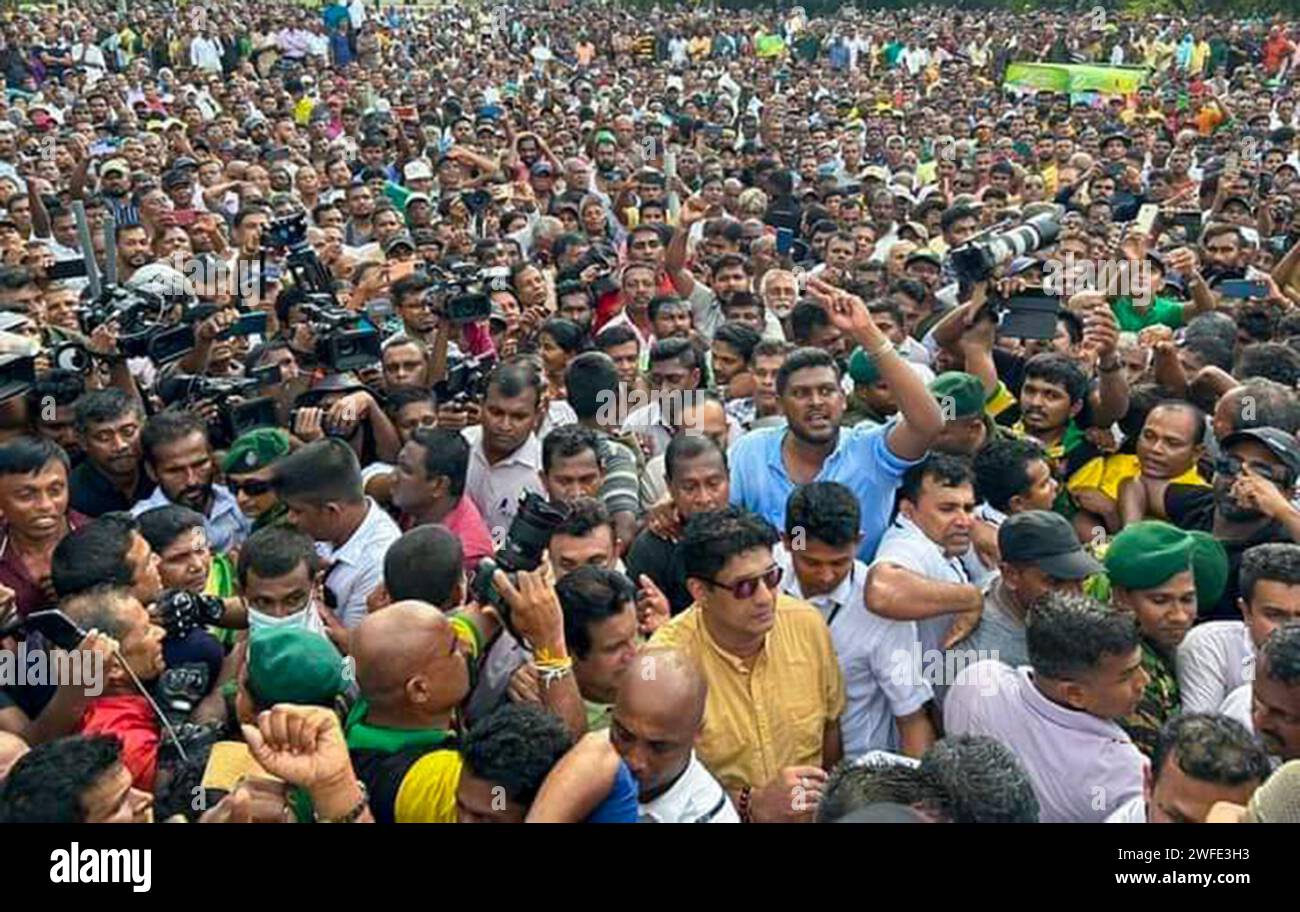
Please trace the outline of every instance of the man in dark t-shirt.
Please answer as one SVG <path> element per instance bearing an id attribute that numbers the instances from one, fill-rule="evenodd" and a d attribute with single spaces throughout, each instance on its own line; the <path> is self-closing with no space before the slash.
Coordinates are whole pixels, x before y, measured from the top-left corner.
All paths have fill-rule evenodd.
<path id="1" fill-rule="evenodd" d="M 1243 552 L 1260 543 L 1300 540 L 1300 512 L 1292 502 L 1296 480 L 1300 475 L 1300 446 L 1292 435 L 1274 427 L 1241 430 L 1225 437 L 1221 442 L 1222 458 L 1217 462 L 1213 488 L 1183 486 L 1171 487 L 1166 496 L 1166 507 L 1171 521 L 1183 529 L 1212 532 L 1224 547 L 1229 559 L 1228 585 L 1219 601 L 1211 609 L 1200 605 L 1200 619 L 1240 619 L 1238 579 Z"/>

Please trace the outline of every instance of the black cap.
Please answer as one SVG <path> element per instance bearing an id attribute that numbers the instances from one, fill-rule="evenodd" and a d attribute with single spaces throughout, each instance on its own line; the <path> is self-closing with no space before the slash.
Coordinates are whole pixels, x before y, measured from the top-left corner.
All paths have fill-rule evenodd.
<path id="1" fill-rule="evenodd" d="M 1300 475 L 1300 446 L 1293 435 L 1274 427 L 1260 427 L 1237 431 L 1226 436 L 1220 443 L 1220 449 L 1225 451 L 1233 445 L 1244 440 L 1251 440 L 1261 443 L 1284 463 L 1293 476 Z"/>
<path id="2" fill-rule="evenodd" d="M 998 530 L 998 545 L 1002 560 L 1008 563 L 1032 563 L 1055 579 L 1078 580 L 1102 571 L 1104 567 L 1083 549 L 1071 523 L 1059 514 L 1049 511 L 1033 510 L 1014 514 L 1004 521 Z"/>

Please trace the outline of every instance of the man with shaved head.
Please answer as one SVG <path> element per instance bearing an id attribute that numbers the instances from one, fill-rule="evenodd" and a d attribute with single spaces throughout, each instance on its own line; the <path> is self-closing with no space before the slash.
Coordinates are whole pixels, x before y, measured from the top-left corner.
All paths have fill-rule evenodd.
<path id="1" fill-rule="evenodd" d="M 486 639 L 494 635 L 498 623 L 487 613 L 465 610 L 447 614 L 424 602 L 404 599 L 367 615 L 352 632 L 350 646 L 361 696 L 343 726 L 354 766 L 369 792 L 371 809 L 378 822 L 452 822 L 457 818 L 456 795 L 462 767 L 456 730 L 464 727 L 458 718 Z M 547 566 L 536 573 L 519 572 L 516 586 L 499 571 L 493 582 L 506 602 L 513 627 L 545 662 L 541 670 L 543 706 L 560 717 L 572 733 L 584 731 L 584 711 L 565 644 L 563 618 Z"/>
<path id="2" fill-rule="evenodd" d="M 672 648 L 650 646 L 643 649 L 623 678 L 612 715 L 609 733 L 610 742 L 638 781 L 639 819 L 643 822 L 684 822 L 739 823 L 739 817 L 722 787 L 696 756 L 693 745 L 702 727 L 708 688 L 699 666 L 689 654 Z"/>
<path id="3" fill-rule="evenodd" d="M 681 823 L 740 823 L 740 818 L 725 790 L 697 757 L 693 745 L 703 726 L 709 686 L 693 656 L 675 647 L 645 645 L 622 678 L 608 729 L 590 733 L 554 767 L 527 819 L 538 822 L 577 822 L 586 808 L 596 807 L 615 787 L 622 767 L 628 768 L 638 785 L 638 822 Z"/>
<path id="4" fill-rule="evenodd" d="M 455 794 L 462 766 L 452 725 L 456 708 L 469 692 L 470 664 L 478 658 L 479 634 L 467 620 L 447 615 L 424 602 L 400 601 L 365 617 L 352 632 L 350 647 L 361 697 L 345 722 L 346 739 L 356 772 L 368 791 L 372 812 L 378 822 L 453 822 L 456 818 Z"/>

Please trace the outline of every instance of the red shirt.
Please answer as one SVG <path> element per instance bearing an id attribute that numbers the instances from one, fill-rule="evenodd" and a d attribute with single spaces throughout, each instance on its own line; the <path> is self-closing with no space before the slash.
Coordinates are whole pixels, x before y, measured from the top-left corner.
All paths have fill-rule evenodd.
<path id="1" fill-rule="evenodd" d="M 461 540 L 466 571 L 472 573 L 482 558 L 491 556 L 495 551 L 493 541 L 479 510 L 467 495 L 463 495 L 454 509 L 443 518 L 442 524 Z"/>
<path id="2" fill-rule="evenodd" d="M 131 773 L 135 787 L 152 793 L 154 789 L 160 733 L 158 720 L 146 698 L 140 694 L 96 698 L 91 701 L 82 719 L 80 733 L 87 735 L 104 734 L 117 736 L 122 745 L 122 761 Z"/>
<path id="3" fill-rule="evenodd" d="M 463 552 L 464 567 L 467 573 L 473 574 L 482 558 L 492 556 L 496 549 L 491 536 L 479 510 L 468 496 L 462 495 L 457 505 L 439 523 L 460 539 Z M 408 531 L 416 525 L 410 517 L 403 515 L 399 526 L 404 531 Z"/>
<path id="4" fill-rule="evenodd" d="M 28 570 L 20 556 L 10 541 L 7 528 L 0 532 L 0 584 L 14 591 L 16 608 L 20 616 L 24 617 L 31 612 L 46 607 L 54 607 L 44 588 L 41 581 L 31 579 Z M 92 520 L 87 517 L 69 508 L 67 519 L 70 530 L 79 528 Z"/>

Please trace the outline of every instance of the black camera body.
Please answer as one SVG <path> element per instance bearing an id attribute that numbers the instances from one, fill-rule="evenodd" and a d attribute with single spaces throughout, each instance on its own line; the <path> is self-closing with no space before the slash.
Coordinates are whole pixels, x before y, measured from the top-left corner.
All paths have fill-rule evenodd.
<path id="1" fill-rule="evenodd" d="M 98 326 L 116 320 L 118 327 L 118 348 L 125 357 L 150 357 L 150 345 L 155 336 L 167 329 L 166 317 L 171 305 L 166 299 L 151 292 L 110 285 L 82 311 L 81 322 L 83 333 L 89 337 Z"/>
<path id="2" fill-rule="evenodd" d="M 463 324 L 488 320 L 491 312 L 491 303 L 489 295 L 490 278 L 474 263 L 453 263 L 434 267 L 430 270 L 432 282 L 424 293 L 441 304 L 434 309 L 443 317 L 454 324 Z"/>
<path id="3" fill-rule="evenodd" d="M 279 425 L 278 409 L 274 398 L 259 395 L 266 385 L 261 378 L 219 378 L 191 375 L 173 375 L 160 381 L 158 385 L 159 394 L 166 403 L 189 405 L 205 401 L 215 402 L 219 417 L 211 427 L 217 439 L 213 443 L 228 444 L 247 431 L 260 427 L 274 427 Z"/>
<path id="4" fill-rule="evenodd" d="M 484 394 L 488 377 L 495 362 L 492 356 L 480 356 L 478 357 L 462 357 L 448 364 L 446 377 L 434 385 L 433 392 L 438 403 L 462 404 L 479 399 Z"/>
<path id="5" fill-rule="evenodd" d="M 371 366 L 382 358 L 382 337 L 378 330 L 367 322 L 362 315 L 338 306 L 331 298 L 325 299 L 313 294 L 301 306 L 301 311 L 307 316 L 316 340 L 316 356 L 318 361 L 338 373 L 354 371 Z"/>
<path id="6" fill-rule="evenodd" d="M 511 624 L 509 607 L 493 583 L 494 572 L 499 569 L 505 572 L 513 584 L 517 585 L 517 573 L 521 571 L 531 572 L 539 567 L 554 532 L 568 517 L 568 506 L 551 504 L 536 493 L 529 492 L 521 501 L 501 546 L 492 557 L 484 558 L 480 561 L 471 584 L 471 592 L 479 604 L 493 606 L 511 635 L 522 644 L 521 638 Z"/>

